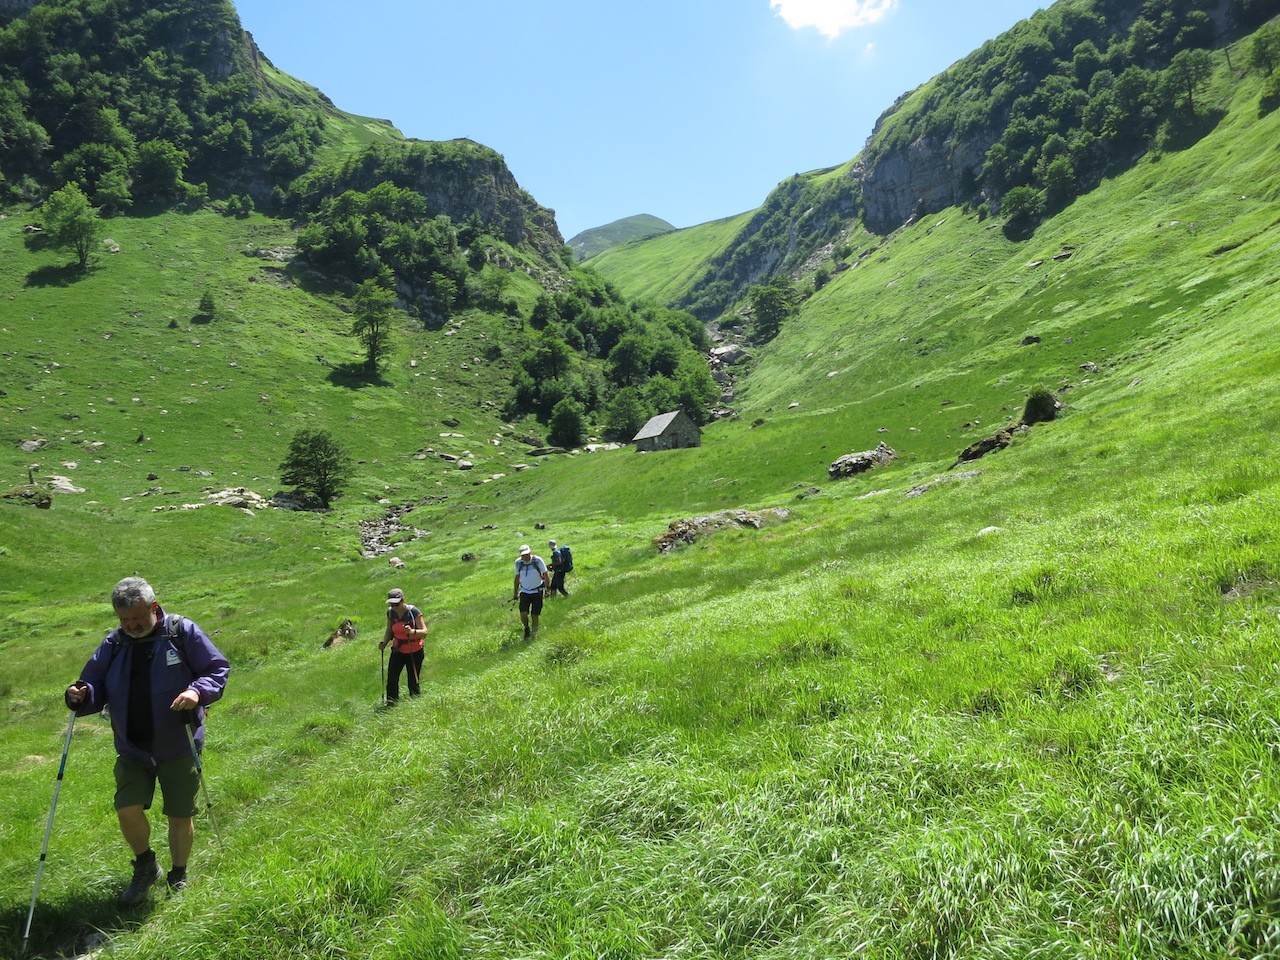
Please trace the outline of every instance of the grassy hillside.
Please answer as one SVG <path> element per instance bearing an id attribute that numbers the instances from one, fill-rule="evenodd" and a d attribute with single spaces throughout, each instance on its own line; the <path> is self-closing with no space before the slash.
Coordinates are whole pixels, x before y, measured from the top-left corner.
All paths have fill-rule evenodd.
<path id="1" fill-rule="evenodd" d="M 316 88 L 279 70 L 267 60 L 261 63 L 262 74 L 272 92 L 284 100 L 323 111 L 325 138 L 317 152 L 317 160 L 323 164 L 349 156 L 375 144 L 402 142 L 405 136 L 388 120 L 365 118 L 339 110 Z"/>
<path id="2" fill-rule="evenodd" d="M 602 226 L 583 231 L 567 241 L 578 261 L 587 259 L 621 243 L 667 233 L 675 229 L 670 223 L 652 215 L 643 214 L 621 219 Z"/>
<path id="3" fill-rule="evenodd" d="M 647 299 L 666 304 L 675 303 L 705 269 L 706 261 L 720 251 L 742 228 L 752 215 L 748 213 L 676 231 L 653 238 L 613 247 L 592 258 L 590 264 L 615 285 L 627 297 Z"/>
<path id="4" fill-rule="evenodd" d="M 352 382 L 340 369 L 357 358 L 338 307 L 244 250 L 288 242 L 282 224 L 202 215 L 116 221 L 120 250 L 82 281 L 66 275 L 59 255 L 26 251 L 18 217 L 0 221 L 5 379 L 2 474 L 19 483 L 31 461 L 86 488 L 41 511 L 0 501 L 0 804 L 0 949 L 17 953 L 66 721 L 59 694 L 112 621 L 104 597 L 118 575 L 144 572 L 169 606 L 206 625 L 236 664 L 225 703 L 213 711 L 207 766 L 218 826 L 202 819 L 189 891 L 124 916 L 113 905 L 127 863 L 110 808 L 111 748 L 105 723 L 78 720 L 31 941 L 41 956 L 69 950 L 96 928 L 113 932 L 115 957 L 980 957 L 1199 958 L 1279 956 L 1280 544 L 1277 539 L 1280 336 L 1280 180 L 1274 160 L 1280 114 L 1259 115 L 1256 77 L 1222 71 L 1213 92 L 1226 117 L 1195 146 L 1148 160 L 1073 204 L 1024 243 L 956 208 L 914 224 L 837 276 L 790 321 L 740 389 L 740 418 L 712 426 L 699 450 L 643 455 L 620 451 L 553 458 L 518 472 L 522 449 L 484 407 L 502 375 L 479 319 L 439 334 L 402 329 L 384 383 Z M 205 485 L 272 485 L 284 438 L 302 423 L 330 425 L 361 459 L 357 487 L 330 514 L 152 509 L 198 500 Z M 378 712 L 382 595 L 395 584 L 422 603 L 430 627 L 425 697 Z M 579 567 L 530 646 L 506 601 L 515 546 L 551 537 L 572 544 Z M 949 469 L 962 447 L 1019 414 L 1028 390 L 1040 382 L 1065 391 L 1063 415 L 968 468 Z M 406 570 L 358 557 L 356 521 L 382 513 L 379 500 L 419 503 L 406 520 L 428 534 L 397 545 Z M 788 509 L 759 528 L 735 526 L 665 555 L 652 546 L 669 521 L 726 507 Z M 828 482 L 826 464 L 882 440 L 899 450 L 897 463 L 852 481 Z M 478 459 L 471 475 L 414 454 L 425 446 Z M 228 315 L 199 326 L 189 318 L 205 285 Z M 345 615 L 361 629 L 357 642 L 325 651 L 320 643 Z M 26 455 L 16 445 L 37 436 L 49 445 Z"/>

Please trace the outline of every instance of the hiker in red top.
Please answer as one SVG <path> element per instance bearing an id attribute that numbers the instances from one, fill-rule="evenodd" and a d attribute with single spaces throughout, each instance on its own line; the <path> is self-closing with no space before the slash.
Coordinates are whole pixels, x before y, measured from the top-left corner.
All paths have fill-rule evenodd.
<path id="1" fill-rule="evenodd" d="M 406 603 L 402 589 L 391 589 L 387 596 L 387 627 L 379 649 L 385 649 L 388 643 L 393 644 L 387 677 L 386 699 L 389 704 L 399 700 L 399 680 L 401 672 L 408 666 L 408 686 L 410 697 L 417 697 L 420 693 L 420 678 L 424 658 L 423 639 L 428 633 L 421 611 L 414 606 Z"/>

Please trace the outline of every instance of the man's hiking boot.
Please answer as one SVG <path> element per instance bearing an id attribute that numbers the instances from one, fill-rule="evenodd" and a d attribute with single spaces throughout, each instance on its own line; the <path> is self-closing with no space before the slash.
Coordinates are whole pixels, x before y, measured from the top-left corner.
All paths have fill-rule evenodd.
<path id="1" fill-rule="evenodd" d="M 531 636 L 531 631 L 530 627 L 526 626 L 525 625 L 523 633 L 525 639 L 529 639 Z"/>
<path id="2" fill-rule="evenodd" d="M 169 890 L 173 893 L 178 893 L 185 889 L 187 885 L 186 867 L 182 868 L 173 868 L 167 875 L 167 882 Z"/>
<path id="3" fill-rule="evenodd" d="M 154 853 L 150 852 L 133 860 L 133 877 L 128 887 L 120 894 L 118 901 L 121 906 L 130 907 L 137 906 L 146 900 L 149 888 L 164 874 L 156 859 Z"/>

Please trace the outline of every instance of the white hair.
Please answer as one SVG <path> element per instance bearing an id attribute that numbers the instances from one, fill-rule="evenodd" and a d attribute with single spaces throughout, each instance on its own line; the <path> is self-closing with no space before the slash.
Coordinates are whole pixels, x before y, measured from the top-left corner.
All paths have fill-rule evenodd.
<path id="1" fill-rule="evenodd" d="M 149 605 L 155 601 L 156 597 L 154 590 L 146 580 L 140 577 L 126 577 L 118 582 L 113 589 L 111 596 L 113 608 L 119 610 L 129 609 L 141 601 Z"/>

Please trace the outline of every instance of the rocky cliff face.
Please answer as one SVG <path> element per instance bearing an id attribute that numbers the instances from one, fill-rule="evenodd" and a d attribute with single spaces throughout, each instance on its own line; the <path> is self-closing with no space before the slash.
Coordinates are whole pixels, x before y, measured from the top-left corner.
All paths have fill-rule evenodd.
<path id="1" fill-rule="evenodd" d="M 884 154 L 871 164 L 859 163 L 855 175 L 861 180 L 865 224 L 876 232 L 887 233 L 911 219 L 970 199 L 973 184 L 980 175 L 986 152 L 998 137 L 995 132 L 985 131 L 968 140 L 921 138 L 901 149 Z"/>
<path id="2" fill-rule="evenodd" d="M 778 186 L 728 247 L 709 263 L 706 271 L 677 306 L 688 310 L 705 322 L 715 319 L 749 287 L 783 273 L 796 274 L 817 250 L 830 248 L 847 224 L 858 212 L 858 179 L 848 173 L 833 177 L 795 175 Z"/>
<path id="3" fill-rule="evenodd" d="M 460 224 L 475 213 L 490 232 L 513 245 L 529 245 L 550 262 L 558 262 L 564 242 L 551 210 L 541 207 L 519 186 L 500 153 L 467 139 L 442 142 L 410 141 L 370 151 L 326 186 L 335 195 L 349 189 L 365 192 L 387 179 L 424 197 L 431 215 L 443 214 Z"/>
<path id="4" fill-rule="evenodd" d="M 425 196 L 430 212 L 446 214 L 456 222 L 462 222 L 475 211 L 485 226 L 511 245 L 530 244 L 548 259 L 556 259 L 564 242 L 554 218 L 554 212 L 541 207 L 521 189 L 501 155 L 472 141 L 452 141 L 466 145 L 465 159 L 455 159 L 429 164 L 410 187 Z"/>

